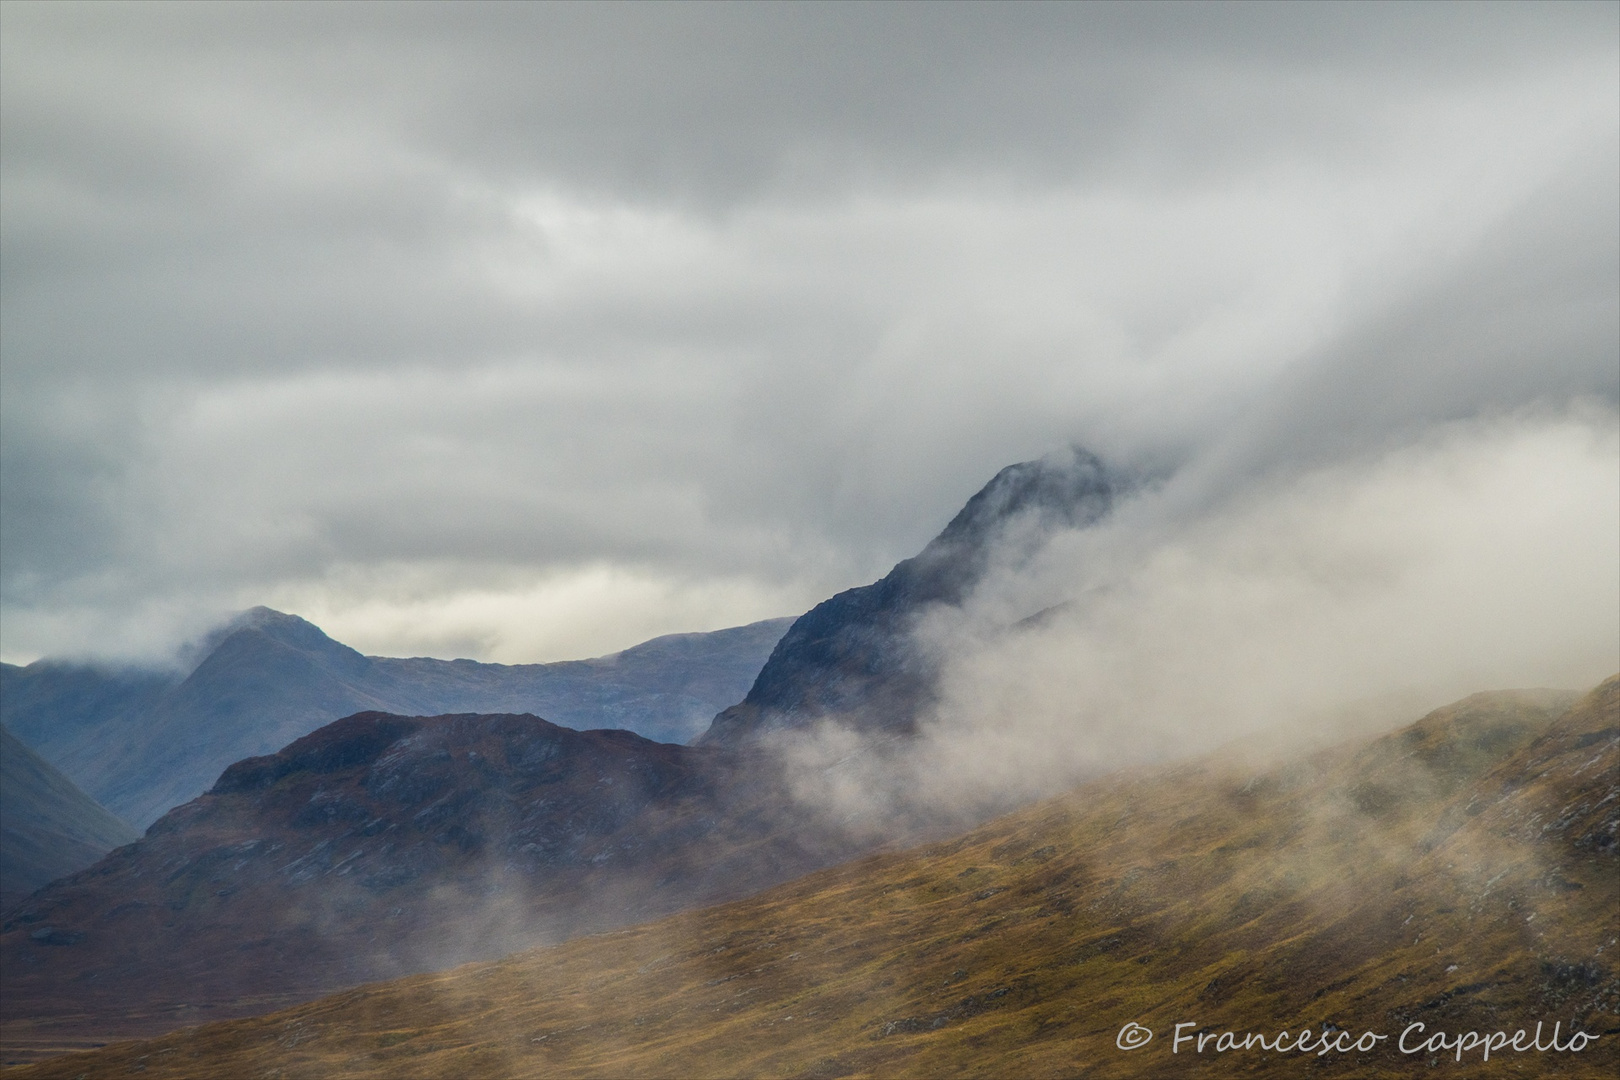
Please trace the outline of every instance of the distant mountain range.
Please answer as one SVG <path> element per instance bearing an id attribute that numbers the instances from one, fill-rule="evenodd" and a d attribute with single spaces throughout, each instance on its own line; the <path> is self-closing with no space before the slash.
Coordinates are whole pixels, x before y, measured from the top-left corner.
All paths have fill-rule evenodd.
<path id="1" fill-rule="evenodd" d="M 657 741 L 685 742 L 697 735 L 716 711 L 741 697 L 791 619 L 776 619 L 709 633 L 671 635 L 598 659 L 527 665 L 363 656 L 301 618 L 260 607 L 243 614 L 205 641 L 200 662 L 188 673 L 116 669 L 46 660 L 23 667 L 0 664 L 0 722 L 112 812 L 140 828 L 208 789 L 228 765 L 245 757 L 269 753 L 339 717 L 368 710 L 420 716 L 456 712 L 531 712 L 574 728 L 623 728 Z"/>
<path id="2" fill-rule="evenodd" d="M 138 842 L 32 896 L 5 925 L 7 1018 L 67 1016 L 126 1035 L 271 1007 L 337 988 L 635 921 L 756 890 L 849 856 L 874 839 L 853 840 L 797 803 L 778 760 L 756 745 L 759 733 L 830 717 L 903 735 L 932 692 L 932 670 L 910 643 L 911 622 L 932 605 L 960 603 L 985 572 L 996 547 L 1014 557 L 1051 529 L 1086 525 L 1108 512 L 1115 486 L 1097 459 L 1076 451 L 1003 469 L 924 550 L 873 585 L 841 594 L 791 624 L 786 619 L 709 634 L 662 638 L 603 660 L 526 667 L 363 657 L 297 617 L 255 608 L 204 643 L 205 658 L 184 679 L 41 664 L 4 671 L 7 720 L 107 804 L 143 824 L 178 801 Z M 570 730 L 620 725 L 687 737 L 753 682 L 745 700 L 717 716 L 701 746 L 660 745 L 626 731 Z"/>
<path id="3" fill-rule="evenodd" d="M 1256 768 L 1235 752 L 1110 776 L 927 848 L 865 857 L 745 900 L 448 972 L 364 987 L 271 1015 L 198 1027 L 18 1069 L 18 1080 L 104 1075 L 587 1076 L 834 1076 L 861 1075 L 1396 1077 L 1429 1074 L 1613 1077 L 1620 1066 L 1620 981 L 1613 955 L 1620 899 L 1620 675 L 1569 706 L 1572 695 L 1545 691 L 1477 694 L 1388 735 Z M 25 944 L 35 955 L 81 948 Z M 26 959 L 8 950 L 8 971 Z"/>
<path id="4" fill-rule="evenodd" d="M 828 719 L 857 729 L 910 734 L 921 711 L 935 699 L 936 661 L 912 644 L 911 631 L 918 617 L 935 605 L 959 606 L 983 577 L 995 552 L 1010 560 L 1027 553 L 1054 530 L 1087 526 L 1108 515 L 1123 483 L 1094 456 L 1076 447 L 1038 460 L 1011 465 L 997 473 L 917 556 L 900 562 L 880 581 L 837 594 L 794 621 L 775 647 L 743 701 L 719 714 L 699 742 L 714 745 L 740 745 L 774 730 L 809 727 Z"/>
<path id="5" fill-rule="evenodd" d="M 44 884 L 94 863 L 111 849 L 134 841 L 139 836 L 132 827 L 112 815 L 5 729 L 0 726 L 0 911 L 5 911 Z"/>
<path id="6" fill-rule="evenodd" d="M 362 989 L 291 1011 L 37 1067 L 37 1076 L 115 1070 L 239 1076 L 272 1071 L 398 1075 L 642 1074 L 1063 1073 L 1082 1060 L 1101 1075 L 1157 1075 L 1148 1058 L 1097 1057 L 1120 1024 L 1210 1018 L 1234 1024 L 1476 1024 L 1516 1009 L 1619 1030 L 1620 982 L 1603 953 L 1616 930 L 1620 676 L 1578 702 L 1555 690 L 1478 695 L 1384 738 L 1256 770 L 1235 756 L 1111 777 L 932 849 L 871 856 L 764 895 L 469 970 Z M 1024 558 L 1051 529 L 1082 527 L 1107 515 L 1121 484 L 1079 451 L 1003 469 L 918 557 L 794 620 L 654 641 L 609 659 L 527 667 L 363 657 L 297 618 L 257 608 L 206 641 L 203 660 L 185 678 L 41 664 L 4 670 L 5 713 L 96 780 L 87 790 L 146 815 L 200 782 L 208 791 L 163 815 L 142 838 L 41 889 L 10 910 L 0 933 L 6 1061 L 282 1007 L 324 992 L 628 924 L 751 893 L 858 854 L 864 845 L 793 798 L 794 781 L 763 735 L 831 721 L 886 736 L 897 753 L 934 696 L 935 661 L 910 641 L 918 617 L 966 598 L 995 561 Z M 594 729 L 613 714 L 699 731 L 704 702 L 735 700 L 768 652 L 746 695 L 689 746 Z M 280 751 L 244 756 L 234 748 L 284 737 Z"/>
<path id="7" fill-rule="evenodd" d="M 364 656 L 300 618 L 260 607 L 238 617 L 204 641 L 201 661 L 188 673 L 101 668 L 46 659 L 24 667 L 0 664 L 0 722 L 112 812 L 140 828 L 207 789 L 227 766 L 243 757 L 266 754 L 339 717 L 365 710 L 423 716 L 456 712 L 531 713 L 575 729 L 622 728 L 656 741 L 741 746 L 765 733 L 827 720 L 904 735 L 933 698 L 936 662 L 911 643 L 914 621 L 933 606 L 960 604 L 987 571 L 994 551 L 1014 560 L 1054 529 L 1086 526 L 1108 514 L 1122 484 L 1094 455 L 1074 449 L 1002 469 L 924 549 L 875 583 L 838 594 L 797 619 L 777 619 L 710 633 L 670 635 L 594 660 L 522 665 Z"/>

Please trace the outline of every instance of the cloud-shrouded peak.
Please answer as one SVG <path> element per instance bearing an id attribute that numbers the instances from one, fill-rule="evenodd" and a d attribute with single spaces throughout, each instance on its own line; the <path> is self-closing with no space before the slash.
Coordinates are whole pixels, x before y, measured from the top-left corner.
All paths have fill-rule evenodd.
<path id="1" fill-rule="evenodd" d="M 1108 512 L 1115 485 L 1101 459 L 1080 447 L 1070 447 L 1033 460 L 1007 466 L 973 496 L 923 552 L 955 546 L 986 547 L 997 532 L 1018 518 L 1031 517 L 1037 526 L 1083 526 Z"/>
<path id="2" fill-rule="evenodd" d="M 1119 483 L 1099 458 L 1083 449 L 1072 447 L 1000 470 L 918 555 L 902 561 L 875 583 L 836 594 L 793 622 L 770 656 L 744 701 L 718 715 L 703 741 L 713 744 L 749 744 L 773 733 L 830 723 L 853 730 L 911 733 L 919 715 L 935 701 L 939 659 L 916 647 L 913 632 L 934 607 L 956 608 L 974 592 L 993 563 L 1015 567 L 1037 551 L 1053 531 L 1091 525 L 1108 515 Z"/>
<path id="3" fill-rule="evenodd" d="M 1443 423 L 1584 399 L 1616 407 L 1616 5 L 634 5 L 87 5 L 14 2 L 0 15 L 0 626 L 8 661 L 53 654 L 152 657 L 254 603 L 300 612 L 366 653 L 460 655 L 512 662 L 598 655 L 653 636 L 797 614 L 917 553 L 988 475 L 1075 442 L 1136 476 L 1202 469 L 1205 492 L 1234 491 L 1277 469 L 1364 455 Z"/>

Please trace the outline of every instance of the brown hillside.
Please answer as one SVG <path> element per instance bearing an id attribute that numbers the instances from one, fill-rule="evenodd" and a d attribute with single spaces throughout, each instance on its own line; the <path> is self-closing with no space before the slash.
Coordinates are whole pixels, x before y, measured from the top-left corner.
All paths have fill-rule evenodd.
<path id="1" fill-rule="evenodd" d="M 859 848 L 806 827 L 757 760 L 725 751 L 650 742 L 624 730 L 573 731 L 527 715 L 456 715 L 422 719 L 365 712 L 320 728 L 276 754 L 235 763 L 209 793 L 167 814 L 140 839 L 81 872 L 50 884 L 8 914 L 0 931 L 0 1026 L 7 1063 L 63 1048 L 152 1035 L 208 1020 L 259 1014 L 356 985 L 488 958 L 743 895 L 849 857 Z"/>
<path id="2" fill-rule="evenodd" d="M 1616 676 L 1563 713 L 1545 694 L 1479 694 L 1387 737 L 1247 776 L 1231 759 L 1117 776 L 988 824 L 954 842 L 847 863 L 747 900 L 445 973 L 358 989 L 269 1016 L 224 1023 L 25 1067 L 16 1077 L 163 1076 L 787 1076 L 1614 1075 L 1620 1068 L 1620 985 L 1612 958 L 1620 932 L 1620 684 Z M 1402 1031 L 1534 1033 L 1536 1023 L 1600 1035 L 1581 1052 L 1481 1051 L 1404 1054 L 1394 1047 Z M 1178 1021 L 1194 1032 L 1386 1034 L 1372 1052 L 1316 1053 L 1170 1048 Z M 1135 1021 L 1157 1036 L 1135 1052 L 1116 1048 L 1120 1028 Z"/>

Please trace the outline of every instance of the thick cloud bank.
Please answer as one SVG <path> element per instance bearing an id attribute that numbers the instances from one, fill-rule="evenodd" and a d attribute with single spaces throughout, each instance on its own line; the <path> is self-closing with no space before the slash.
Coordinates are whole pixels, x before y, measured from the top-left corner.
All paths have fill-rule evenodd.
<path id="1" fill-rule="evenodd" d="M 50 653 L 152 655 L 229 611 L 263 603 L 300 613 L 367 651 L 532 661 L 598 654 L 664 631 L 696 630 L 800 611 L 912 554 L 999 468 L 1073 442 L 1140 470 L 1204 469 L 1187 498 L 1237 491 L 1290 461 L 1324 467 L 1443 422 L 1584 398 L 1616 400 L 1618 9 L 1615 5 L 994 5 L 38 4 L 0 4 L 0 650 L 9 661 Z"/>
<path id="2" fill-rule="evenodd" d="M 898 749 L 834 727 L 779 742 L 798 772 L 801 796 L 854 826 L 875 829 L 969 819 L 1122 765 L 1179 758 L 1248 737 L 1255 754 L 1326 741 L 1358 727 L 1408 721 L 1431 708 L 1483 688 L 1549 686 L 1585 689 L 1620 668 L 1620 417 L 1606 405 L 1579 404 L 1567 409 L 1524 412 L 1437 426 L 1412 442 L 1259 482 L 1213 504 L 1179 489 L 1198 482 L 1193 472 L 1127 501 L 1100 526 L 1053 534 L 1039 559 L 989 578 L 964 609 L 939 609 L 918 633 L 944 660 L 943 702 L 923 730 L 922 745 Z"/>

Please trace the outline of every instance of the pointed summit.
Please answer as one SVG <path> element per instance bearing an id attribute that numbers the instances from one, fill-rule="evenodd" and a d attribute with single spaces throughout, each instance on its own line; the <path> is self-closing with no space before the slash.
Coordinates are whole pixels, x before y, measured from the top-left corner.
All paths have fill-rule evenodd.
<path id="1" fill-rule="evenodd" d="M 42 661 L 25 668 L 0 666 L 0 715 L 13 733 L 107 807 L 142 829 L 167 810 L 207 790 L 232 761 L 269 752 L 342 716 L 373 709 L 415 716 L 457 712 L 532 712 L 574 729 L 624 727 L 659 741 L 685 742 L 706 726 L 718 708 L 742 695 L 791 619 L 772 620 L 708 633 L 666 636 L 601 659 L 526 665 L 505 665 L 423 658 L 369 657 L 332 638 L 305 618 L 257 606 L 236 615 L 190 647 L 187 670 L 108 672 L 82 665 Z"/>
<path id="2" fill-rule="evenodd" d="M 720 713 L 700 742 L 734 746 L 769 730 L 807 726 L 834 716 L 852 727 L 907 733 L 914 729 L 918 713 L 934 698 L 935 672 L 910 644 L 909 635 L 917 616 L 932 604 L 960 605 L 989 567 L 992 552 L 1020 526 L 1036 537 L 1051 528 L 1073 528 L 1092 524 L 1110 512 L 1119 482 L 1097 457 L 1077 447 L 1036 460 L 1010 465 L 997 473 L 917 556 L 900 562 L 879 582 L 840 593 L 799 618 L 780 641 L 743 702 Z"/>
<path id="3" fill-rule="evenodd" d="M 256 641 L 261 648 L 271 643 L 306 655 L 324 657 L 328 663 L 335 661 L 349 667 L 364 659 L 357 651 L 331 638 L 317 626 L 300 617 L 260 605 L 240 612 L 212 630 L 186 649 L 191 661 L 188 666 L 194 671 L 207 661 L 232 639 Z"/>

